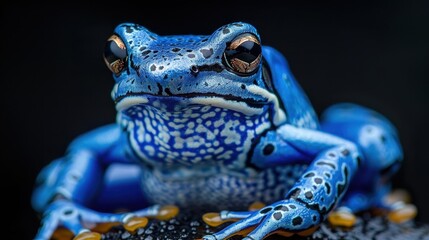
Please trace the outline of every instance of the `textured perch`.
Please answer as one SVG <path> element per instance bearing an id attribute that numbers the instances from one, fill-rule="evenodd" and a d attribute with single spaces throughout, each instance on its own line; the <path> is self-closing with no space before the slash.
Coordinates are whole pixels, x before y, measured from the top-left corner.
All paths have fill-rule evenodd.
<path id="1" fill-rule="evenodd" d="M 369 214 L 362 214 L 357 219 L 356 226 L 347 230 L 338 228 L 333 228 L 326 222 L 320 226 L 320 227 L 312 236 L 306 237 L 293 236 L 288 239 L 343 239 L 405 239 L 409 240 L 416 239 L 429 239 L 429 225 L 411 221 L 400 224 L 396 224 L 389 222 L 386 218 L 378 216 L 372 216 Z M 210 227 L 204 223 L 198 215 L 194 214 L 183 213 L 168 221 L 159 221 L 155 220 L 150 222 L 145 228 L 138 229 L 134 234 L 128 232 L 121 228 L 116 228 L 103 235 L 102 239 L 107 240 L 119 239 L 140 240 L 161 240 L 165 239 L 174 240 L 200 239 L 203 235 L 215 232 L 218 229 Z M 266 239 L 278 239 L 282 237 L 274 235 Z M 241 238 L 237 236 L 230 239 L 237 240 Z M 227 224 L 218 227 L 221 228 Z"/>

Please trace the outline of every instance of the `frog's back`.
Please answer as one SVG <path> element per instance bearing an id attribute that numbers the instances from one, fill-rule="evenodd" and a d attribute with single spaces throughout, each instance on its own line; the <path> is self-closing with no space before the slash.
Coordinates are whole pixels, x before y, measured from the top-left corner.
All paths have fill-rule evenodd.
<path id="1" fill-rule="evenodd" d="M 278 97 L 282 107 L 285 111 L 287 116 L 287 123 L 300 127 L 314 129 L 319 129 L 319 124 L 318 119 L 312 106 L 305 93 L 295 79 L 289 68 L 287 61 L 283 55 L 272 47 L 264 46 L 263 49 L 263 55 L 269 66 L 272 80 L 273 87 Z"/>

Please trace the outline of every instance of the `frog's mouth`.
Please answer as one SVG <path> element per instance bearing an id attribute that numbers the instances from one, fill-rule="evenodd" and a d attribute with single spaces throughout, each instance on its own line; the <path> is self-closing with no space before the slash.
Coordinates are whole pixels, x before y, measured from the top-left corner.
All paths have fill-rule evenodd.
<path id="1" fill-rule="evenodd" d="M 241 112 L 250 112 L 247 110 L 252 109 L 256 110 L 261 109 L 269 103 L 268 99 L 261 100 L 247 99 L 230 95 L 223 95 L 214 93 L 196 94 L 198 93 L 184 94 L 180 94 L 168 96 L 163 96 L 153 95 L 145 93 L 136 93 L 130 92 L 126 94 L 115 99 L 116 109 L 118 111 L 122 111 L 127 109 L 132 106 L 141 104 L 145 104 L 150 102 L 150 100 L 156 99 L 162 101 L 162 99 L 182 99 L 182 102 L 188 102 L 191 104 L 198 104 L 207 105 L 235 110 Z M 250 108 L 246 110 L 244 108 Z"/>
<path id="2" fill-rule="evenodd" d="M 163 102 L 168 105 L 174 105 L 179 108 L 174 109 L 180 111 L 180 106 L 185 107 L 191 105 L 203 105 L 232 110 L 249 116 L 262 114 L 264 112 L 270 107 L 273 111 L 273 120 L 275 124 L 279 124 L 285 121 L 286 117 L 284 111 L 279 106 L 279 100 L 274 94 L 264 89 L 257 86 L 248 86 L 248 91 L 258 96 L 258 99 L 252 98 L 244 98 L 231 95 L 224 95 L 216 93 L 196 93 L 178 94 L 167 96 L 155 95 L 144 92 L 127 92 L 126 94 L 117 96 L 114 100 L 116 105 L 116 110 L 119 112 L 125 111 L 130 108 L 137 105 L 153 105 L 155 108 L 154 102 Z"/>

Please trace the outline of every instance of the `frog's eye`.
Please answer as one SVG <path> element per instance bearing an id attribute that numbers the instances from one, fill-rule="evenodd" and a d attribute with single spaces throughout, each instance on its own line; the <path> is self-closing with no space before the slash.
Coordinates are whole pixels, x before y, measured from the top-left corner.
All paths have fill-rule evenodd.
<path id="1" fill-rule="evenodd" d="M 261 47 L 260 42 L 256 36 L 250 33 L 246 33 L 238 36 L 230 43 L 224 53 L 224 61 L 229 68 L 238 74 L 242 74 L 246 75 L 251 74 L 257 69 L 261 60 Z"/>
<path id="2" fill-rule="evenodd" d="M 107 41 L 105 46 L 104 55 L 104 60 L 107 66 L 113 73 L 118 74 L 125 68 L 125 65 L 127 54 L 125 45 L 121 39 L 116 35 L 112 35 Z"/>

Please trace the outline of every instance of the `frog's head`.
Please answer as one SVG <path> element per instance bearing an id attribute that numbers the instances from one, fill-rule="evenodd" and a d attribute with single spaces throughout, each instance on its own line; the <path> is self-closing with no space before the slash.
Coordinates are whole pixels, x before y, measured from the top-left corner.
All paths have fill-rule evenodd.
<path id="1" fill-rule="evenodd" d="M 266 111 L 273 102 L 279 102 L 273 93 L 268 65 L 264 63 L 260 38 L 255 28 L 249 24 L 238 22 L 223 26 L 210 35 L 206 36 L 189 35 L 171 36 L 160 36 L 139 25 L 127 23 L 117 26 L 113 35 L 108 39 L 103 57 L 108 67 L 112 71 L 116 83 L 112 92 L 112 97 L 116 104 L 116 109 L 120 112 L 125 112 L 133 106 L 151 104 L 156 107 L 173 108 L 168 110 L 180 111 L 194 105 L 207 105 L 235 111 L 248 115 L 259 115 Z"/>

